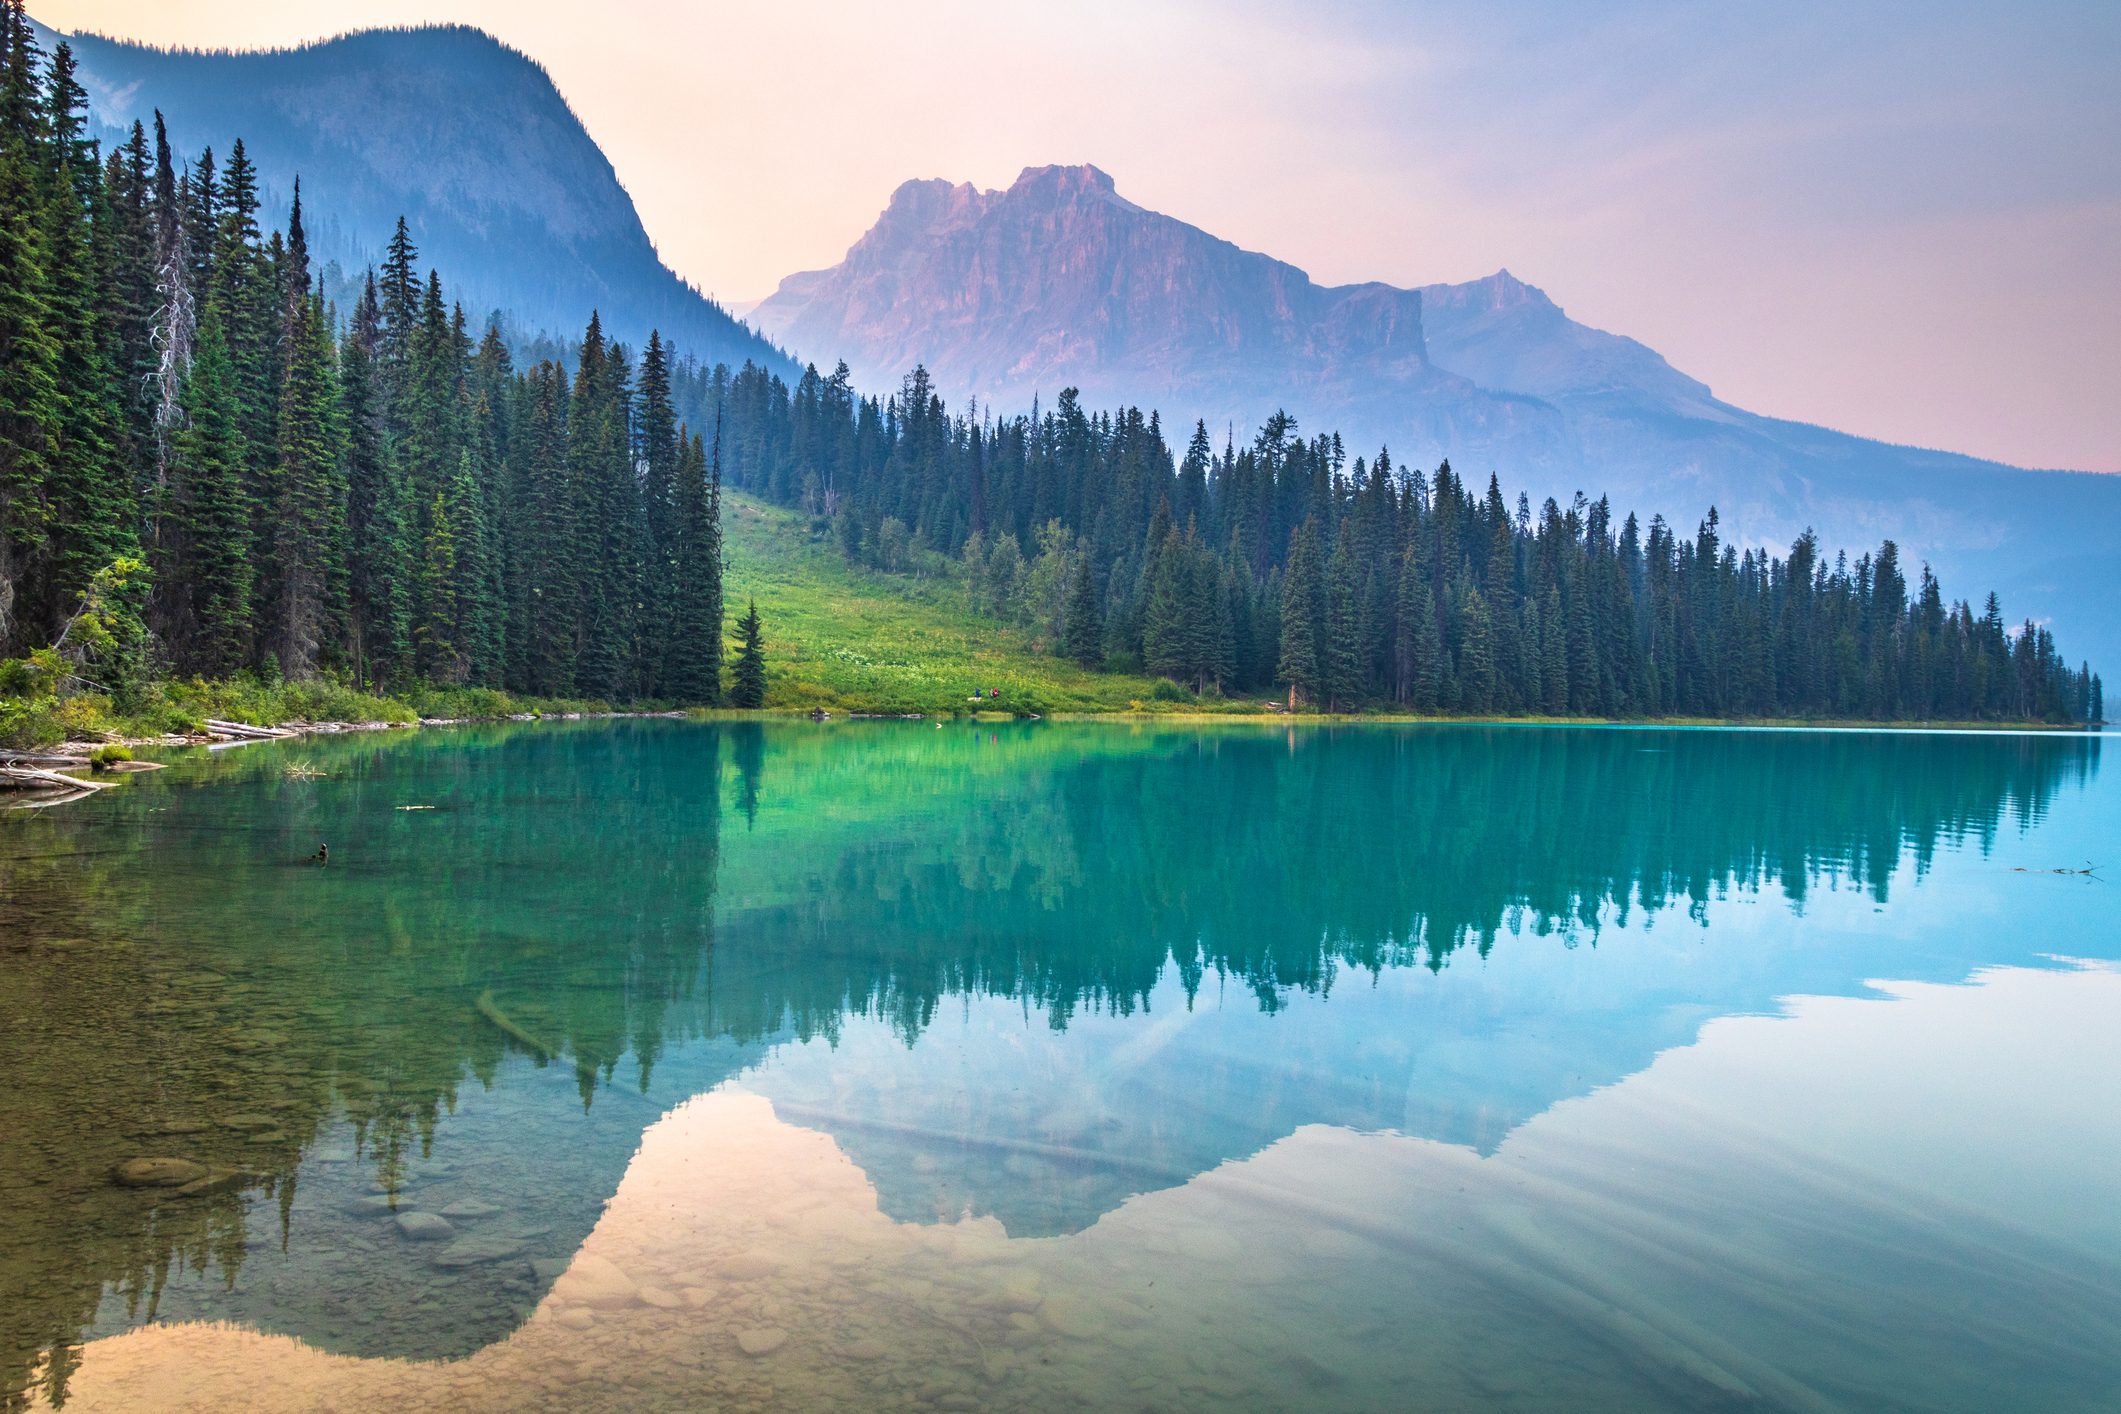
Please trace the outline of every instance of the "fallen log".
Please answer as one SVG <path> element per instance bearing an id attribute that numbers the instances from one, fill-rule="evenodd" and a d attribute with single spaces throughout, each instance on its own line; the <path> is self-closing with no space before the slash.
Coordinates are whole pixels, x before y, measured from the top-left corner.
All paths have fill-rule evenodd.
<path id="1" fill-rule="evenodd" d="M 214 719 L 203 719 L 205 727 L 211 732 L 240 738 L 266 740 L 293 736 L 297 733 L 278 728 L 265 728 Z"/>
<path id="2" fill-rule="evenodd" d="M 109 783 L 93 782 L 35 767 L 0 766 L 0 782 L 21 789 L 60 789 L 72 791 L 93 791 L 108 788 Z"/>
<path id="3" fill-rule="evenodd" d="M 87 756 L 45 752 L 36 752 L 0 750 L 0 765 L 44 767 L 51 766 L 81 767 L 88 764 Z"/>
<path id="4" fill-rule="evenodd" d="M 526 1030 L 502 1010 L 495 1001 L 491 989 L 486 989 L 479 994 L 474 1003 L 474 1009 L 493 1026 L 543 1061 L 558 1060 L 558 1053 Z"/>

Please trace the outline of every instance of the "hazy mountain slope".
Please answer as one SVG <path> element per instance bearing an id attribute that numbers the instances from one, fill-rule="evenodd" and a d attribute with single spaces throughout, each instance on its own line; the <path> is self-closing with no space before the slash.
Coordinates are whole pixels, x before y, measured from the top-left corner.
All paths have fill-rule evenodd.
<path id="1" fill-rule="evenodd" d="M 1308 430 L 1340 429 L 1354 454 L 1388 444 L 1402 464 L 1446 457 L 1479 480 L 1491 469 L 1535 495 L 1610 494 L 1620 507 L 1664 514 L 1688 529 L 1714 504 L 1734 537 L 1780 550 L 1809 524 L 1834 548 L 1866 549 L 1890 534 L 1912 558 L 1934 562 L 1950 593 L 2005 592 L 2007 611 L 2054 622 L 2066 653 L 2121 663 L 2121 607 L 2099 591 L 2121 559 L 2121 477 L 2024 470 L 1948 453 L 1905 448 L 1758 415 L 1729 405 L 1640 342 L 1575 323 L 1544 293 L 1505 272 L 1461 285 L 1320 287 L 1299 270 L 1127 201 L 1097 168 L 1028 168 L 1008 190 L 987 192 L 939 181 L 908 182 L 838 266 L 791 276 L 752 313 L 760 328 L 820 365 L 844 357 L 866 387 L 886 388 L 923 361 L 946 393 L 1018 408 L 1073 384 L 1094 404 L 1129 402 L 1161 409 L 1167 424 L 1234 425 L 1240 437 L 1280 407 Z"/>
<path id="2" fill-rule="evenodd" d="M 1030 168 L 1004 193 L 928 180 L 902 184 L 877 223 L 835 268 L 792 276 L 753 312 L 759 326 L 821 364 L 844 356 L 860 384 L 884 388 L 922 361 L 944 391 L 1014 408 L 1075 385 L 1090 404 L 1155 402 L 1174 414 L 1244 427 L 1282 405 L 1342 412 L 1356 371 L 1418 395 L 1405 412 L 1439 446 L 1484 425 L 1545 416 L 1517 399 L 1497 398 L 1430 364 L 1425 351 L 1420 296 L 1384 284 L 1322 288 L 1296 267 L 1233 245 L 1123 199 L 1102 170 L 1078 166 Z"/>
<path id="3" fill-rule="evenodd" d="M 175 147 L 188 158 L 208 144 L 223 158 L 233 137 L 242 137 L 271 197 L 270 221 L 279 225 L 298 173 L 316 255 L 355 271 L 378 259 L 400 212 L 407 217 L 424 263 L 437 267 L 476 319 L 503 308 L 525 329 L 577 333 L 594 307 L 614 333 L 638 346 L 653 328 L 704 360 L 780 362 L 775 350 L 664 267 L 612 167 L 539 65 L 474 28 L 432 27 L 359 33 L 292 50 L 247 53 L 162 51 L 87 35 L 70 36 L 98 119 L 123 128 L 162 109 Z"/>

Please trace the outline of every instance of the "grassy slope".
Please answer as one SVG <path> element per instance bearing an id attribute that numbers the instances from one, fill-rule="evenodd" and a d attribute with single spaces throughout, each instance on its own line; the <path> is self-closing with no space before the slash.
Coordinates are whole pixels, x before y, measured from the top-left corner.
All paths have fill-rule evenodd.
<path id="1" fill-rule="evenodd" d="M 1151 706 L 1152 679 L 1091 672 L 1033 650 L 1025 634 L 982 622 L 963 607 L 961 587 L 954 582 L 885 575 L 848 564 L 830 545 L 811 541 L 805 516 L 732 493 L 724 501 L 729 619 L 732 629 L 750 595 L 756 595 L 765 629 L 770 706 L 901 713 L 973 711 L 973 691 L 999 687 L 1001 696 L 986 705 L 998 711 L 1042 713 L 1124 710 L 1133 702 Z"/>

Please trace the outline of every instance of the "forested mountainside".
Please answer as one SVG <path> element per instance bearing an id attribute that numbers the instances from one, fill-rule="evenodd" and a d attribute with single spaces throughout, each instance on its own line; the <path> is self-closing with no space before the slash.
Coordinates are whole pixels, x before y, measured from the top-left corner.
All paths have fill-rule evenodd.
<path id="1" fill-rule="evenodd" d="M 1420 712 L 1633 716 L 1801 716 L 1879 719 L 2099 719 L 2103 686 L 2089 667 L 2069 669 L 2043 626 L 2006 624 L 1998 598 L 1952 603 L 1929 568 L 1906 565 L 1892 539 L 1852 560 L 1806 531 L 1779 557 L 1729 542 L 1712 506 L 1692 530 L 1622 512 L 1608 501 L 1508 499 L 1496 477 L 1468 487 L 1444 461 L 1430 474 L 1401 469 L 1386 452 L 1351 458 L 1338 435 L 1303 436 L 1276 415 L 1246 444 L 1217 446 L 1202 423 L 1176 453 L 1153 412 L 1089 413 L 1069 389 L 1041 415 L 953 417 L 921 368 L 888 400 L 858 397 L 843 366 L 827 379 L 811 368 L 792 390 L 761 369 L 707 371 L 678 393 L 681 404 L 715 409 L 730 483 L 808 508 L 848 555 L 900 573 L 959 575 L 972 602 L 999 619 L 1023 623 L 1082 663 L 1145 670 L 1208 692 L 1287 693 L 1292 703 L 1341 710 L 1384 704 Z"/>
<path id="2" fill-rule="evenodd" d="M 444 269 L 480 328 L 497 309 L 523 334 L 577 332 L 586 309 L 600 310 L 607 331 L 637 348 L 658 328 L 665 342 L 707 362 L 776 364 L 780 353 L 664 266 L 610 163 L 537 62 L 466 25 L 365 31 L 287 50 L 236 52 L 165 50 L 88 35 L 67 36 L 97 129 L 109 144 L 162 111 L 174 147 L 190 161 L 207 148 L 225 165 L 232 134 L 245 136 L 261 199 L 269 209 L 285 209 L 298 174 L 313 218 L 307 235 L 320 274 L 336 265 L 343 278 L 331 292 L 350 307 L 359 270 L 384 259 L 384 242 L 401 214 L 424 255 Z M 48 52 L 61 37 L 46 31 L 41 42 Z"/>
<path id="3" fill-rule="evenodd" d="M 0 0 L 0 268 L 0 638 L 11 694 L 40 679 L 122 696 L 160 671 L 507 685 L 543 694 L 757 704 L 758 615 L 747 615 L 745 657 L 724 687 L 720 475 L 807 510 L 847 555 L 899 572 L 960 574 L 980 607 L 1039 627 L 1054 649 L 1091 666 L 1144 666 L 1199 693 L 1282 691 L 1302 706 L 1605 715 L 1699 714 L 2087 720 L 2104 708 L 2098 677 L 2066 665 L 2044 627 L 2009 633 L 1993 595 L 1978 614 L 1903 566 L 1891 541 L 1850 564 L 1803 536 L 1784 559 L 1727 544 L 1712 509 L 1692 534 L 1618 515 L 1606 501 L 1510 505 L 1496 481 L 1476 495 L 1449 470 L 1404 477 L 1385 454 L 1349 461 L 1338 437 L 1299 438 L 1286 417 L 1218 453 L 1204 425 L 1175 457 L 1156 416 L 1133 407 L 1092 415 L 1069 390 L 1045 413 L 953 417 L 918 367 L 890 399 L 858 395 L 844 366 L 828 378 L 674 360 L 655 333 L 637 357 L 591 314 L 569 371 L 550 359 L 519 370 L 497 329 L 477 338 L 401 222 L 348 310 L 319 293 L 301 201 L 265 231 L 248 151 L 231 140 L 226 166 L 183 162 L 160 130 L 137 125 L 107 154 L 88 134 L 85 97 L 66 46 L 41 55 L 17 0 Z"/>
<path id="4" fill-rule="evenodd" d="M 936 181 L 907 182 L 838 266 L 792 276 L 751 314 L 764 330 L 823 367 L 843 357 L 863 390 L 889 390 L 907 369 L 922 363 L 946 398 L 1014 409 L 1075 386 L 1087 406 L 1139 405 L 1181 428 L 1203 419 L 1218 439 L 1285 411 L 1307 430 L 1338 429 L 1352 448 L 1389 446 L 1400 463 L 1431 466 L 1445 456 L 1478 480 L 1494 471 L 1539 499 L 1603 492 L 1639 511 L 1690 524 L 1708 504 L 1720 507 L 1726 535 L 1753 549 L 1785 547 L 1809 526 L 1831 542 L 1873 544 L 1890 535 L 1955 581 L 1989 583 L 2102 660 L 2121 650 L 2121 604 L 2078 590 L 2121 556 L 2121 477 L 2020 469 L 1949 453 L 1894 446 L 1734 408 L 1641 343 L 1575 322 L 1544 292 L 1504 272 L 1462 284 L 1400 289 L 1379 282 L 1322 287 L 1300 270 L 1125 199 L 1107 174 L 1088 166 L 1028 168 L 1004 191 Z"/>

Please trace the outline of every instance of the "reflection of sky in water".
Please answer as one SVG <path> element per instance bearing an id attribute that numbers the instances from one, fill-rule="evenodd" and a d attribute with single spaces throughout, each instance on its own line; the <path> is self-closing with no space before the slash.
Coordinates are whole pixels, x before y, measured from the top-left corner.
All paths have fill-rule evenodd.
<path id="1" fill-rule="evenodd" d="M 2121 1245 L 2107 1184 L 2121 1153 L 2121 1070 L 2073 1043 L 2104 1034 L 2121 1000 L 2121 970 L 1987 971 L 1968 984 L 1896 987 L 1890 997 L 1802 999 L 1785 1016 L 1725 1018 L 1635 1076 L 1532 1117 L 1486 1156 L 1436 1141 L 1313 1125 L 1174 1187 L 1136 1196 L 1065 1238 L 1013 1238 L 991 1220 L 907 1218 L 884 1211 L 858 1158 L 730 1085 L 654 1122 L 572 1270 L 511 1339 L 443 1366 L 348 1360 L 215 1327 L 160 1328 L 94 1346 L 76 1391 L 92 1409 L 148 1386 L 213 1402 L 269 1383 L 268 1406 L 370 1400 L 470 1408 L 679 1407 L 708 1396 L 809 1405 L 918 1406 L 958 1396 L 984 1407 L 1047 1409 L 1060 1400 L 1181 1407 L 1448 1408 L 1609 1409 L 1792 1408 L 2100 1411 L 2121 1379 Z M 939 1045 L 994 1019 L 939 1020 Z M 774 1349 L 754 1360 L 740 1342 L 763 1335 Z M 870 1054 L 867 1036 L 849 1038 L 851 1061 Z"/>

